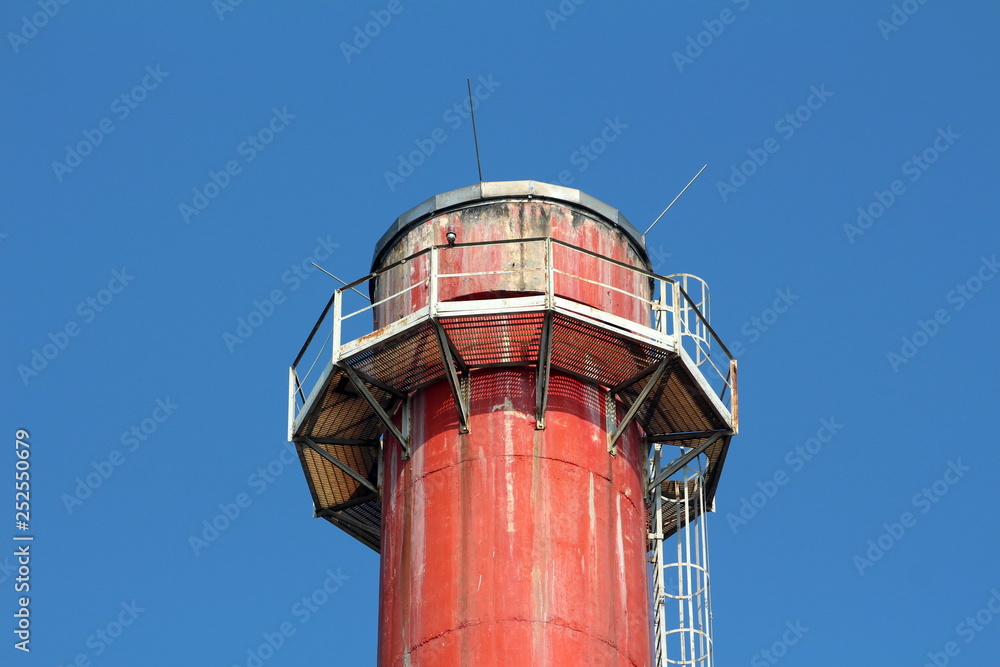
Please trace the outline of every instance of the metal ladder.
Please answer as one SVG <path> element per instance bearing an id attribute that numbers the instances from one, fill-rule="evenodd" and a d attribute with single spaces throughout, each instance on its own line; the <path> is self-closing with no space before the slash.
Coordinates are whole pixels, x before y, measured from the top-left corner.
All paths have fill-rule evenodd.
<path id="1" fill-rule="evenodd" d="M 697 667 L 713 667 L 712 618 L 710 603 L 708 543 L 702 457 L 696 457 L 670 480 L 650 490 L 652 521 L 650 536 L 652 545 L 655 663 L 659 667 L 682 665 Z M 650 480 L 660 470 L 661 444 L 655 442 L 650 466 Z M 676 530 L 669 538 L 664 539 L 663 528 L 664 519 L 673 519 Z M 674 542 L 673 556 L 669 561 L 665 549 L 667 542 Z M 664 495 L 665 484 L 676 491 L 669 498 Z"/>

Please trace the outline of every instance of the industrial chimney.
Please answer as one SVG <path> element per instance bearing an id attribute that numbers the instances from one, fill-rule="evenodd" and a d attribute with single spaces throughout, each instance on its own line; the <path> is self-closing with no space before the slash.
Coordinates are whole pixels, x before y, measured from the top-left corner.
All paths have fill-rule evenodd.
<path id="1" fill-rule="evenodd" d="M 318 515 L 382 554 L 378 662 L 381 667 L 485 665 L 712 665 L 706 537 L 702 513 L 710 510 L 730 439 L 737 429 L 736 364 L 708 324 L 708 288 L 694 276 L 658 277 L 650 268 L 642 237 L 618 211 L 577 190 L 531 181 L 482 183 L 434 197 L 399 217 L 376 245 L 371 274 L 337 289 L 292 366 L 289 381 L 289 438 L 297 447 Z M 677 537 L 676 561 L 665 562 L 663 542 Z"/>

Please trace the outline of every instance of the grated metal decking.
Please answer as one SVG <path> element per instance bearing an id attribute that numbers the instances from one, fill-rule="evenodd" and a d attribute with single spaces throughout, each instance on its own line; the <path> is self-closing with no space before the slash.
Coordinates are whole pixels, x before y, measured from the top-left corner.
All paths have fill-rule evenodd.
<path id="1" fill-rule="evenodd" d="M 289 438 L 296 444 L 313 499 L 316 516 L 323 517 L 374 550 L 380 551 L 381 437 L 388 431 L 407 447 L 407 395 L 442 379 L 450 383 L 463 429 L 467 423 L 469 385 L 478 369 L 512 366 L 534 367 L 537 378 L 537 421 L 544 428 L 545 404 L 551 373 L 564 373 L 608 389 L 609 404 L 609 450 L 614 454 L 616 439 L 633 418 L 642 427 L 648 443 L 664 443 L 664 452 L 676 447 L 677 456 L 648 480 L 648 488 L 659 486 L 665 498 L 680 498 L 685 490 L 669 478 L 697 457 L 704 456 L 705 503 L 691 503 L 689 520 L 711 507 L 731 436 L 738 430 L 736 364 L 699 309 L 706 298 L 692 300 L 687 291 L 687 275 L 681 281 L 626 266 L 654 283 L 654 299 L 646 302 L 653 326 L 648 327 L 560 296 L 553 287 L 557 275 L 562 283 L 577 277 L 554 266 L 553 248 L 569 248 L 622 268 L 622 264 L 552 238 L 514 240 L 520 244 L 541 243 L 544 266 L 524 269 L 546 272 L 546 292 L 527 296 L 439 302 L 436 282 L 456 275 L 438 275 L 436 256 L 454 246 L 434 246 L 338 289 L 290 370 Z M 341 345 L 341 333 L 348 318 L 368 313 L 372 305 L 346 316 L 342 314 L 344 293 L 404 263 L 422 260 L 428 263 L 428 304 L 415 312 L 356 340 Z M 325 364 L 317 380 L 299 376 L 299 363 L 311 351 L 312 365 Z M 662 529 L 664 538 L 678 530 L 676 515 L 664 515 Z M 331 335 L 320 345 L 313 337 L 328 321 Z M 724 363 L 714 364 L 711 342 Z M 402 293 L 383 299 L 379 304 L 400 297 Z"/>

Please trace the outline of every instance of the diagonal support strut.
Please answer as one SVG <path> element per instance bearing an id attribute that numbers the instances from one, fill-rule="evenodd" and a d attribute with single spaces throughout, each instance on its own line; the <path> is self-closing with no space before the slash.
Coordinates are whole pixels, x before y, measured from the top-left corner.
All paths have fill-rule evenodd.
<path id="1" fill-rule="evenodd" d="M 365 384 L 358 375 L 354 368 L 348 364 L 343 362 L 338 362 L 338 366 L 345 372 L 360 394 L 369 404 L 375 413 L 389 432 L 400 444 L 402 448 L 404 460 L 409 458 L 411 454 L 409 445 L 409 441 L 397 427 L 391 418 L 385 411 L 369 390 Z"/>
<path id="2" fill-rule="evenodd" d="M 551 372 L 552 334 L 552 322 L 553 318 L 552 311 L 546 311 L 539 343 L 539 350 L 536 371 L 536 429 L 545 429 L 545 415 L 547 404 L 549 381 Z"/>
<path id="3" fill-rule="evenodd" d="M 647 492 L 651 491 L 677 472 L 691 461 L 702 453 L 715 443 L 718 439 L 724 435 L 732 435 L 732 431 L 717 431 L 703 443 L 695 447 L 684 453 L 659 472 L 649 483 L 647 488 Z"/>
<path id="4" fill-rule="evenodd" d="M 670 358 L 665 358 L 657 364 L 649 379 L 614 432 L 609 438 L 608 450 L 614 455 L 617 453 L 617 442 L 618 440 L 633 420 L 654 387 L 658 384 L 670 361 Z M 608 395 L 612 395 L 617 392 L 611 391 Z M 610 407 L 613 409 L 613 402 Z"/>
<path id="5" fill-rule="evenodd" d="M 444 364 L 445 373 L 452 392 L 458 413 L 460 433 L 469 433 L 469 405 L 466 398 L 462 379 L 458 377 L 456 366 L 463 370 L 463 376 L 468 379 L 468 367 L 457 353 L 453 351 L 453 347 L 450 338 L 439 321 L 435 319 L 433 322 Z"/>
<path id="6" fill-rule="evenodd" d="M 345 473 L 377 495 L 379 491 L 367 479 L 358 474 L 355 470 L 332 455 L 308 437 L 302 437 L 302 443 L 307 446 L 333 465 Z"/>

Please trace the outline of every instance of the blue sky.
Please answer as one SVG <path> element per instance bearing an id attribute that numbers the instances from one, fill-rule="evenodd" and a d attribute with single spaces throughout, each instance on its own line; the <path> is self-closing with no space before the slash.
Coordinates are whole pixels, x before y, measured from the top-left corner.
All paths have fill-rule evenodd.
<path id="1" fill-rule="evenodd" d="M 314 260 L 346 279 L 366 274 L 375 242 L 396 216 L 428 198 L 478 181 L 464 81 L 473 80 L 484 179 L 563 182 L 612 205 L 643 230 L 705 162 L 710 166 L 647 238 L 657 272 L 702 275 L 712 288 L 712 321 L 741 363 L 741 433 L 733 442 L 710 524 L 718 664 L 853 665 L 994 664 L 1000 642 L 1000 515 L 993 482 L 1000 459 L 987 417 L 995 413 L 1000 237 L 996 204 L 998 8 L 987 3 L 903 2 L 543 2 L 501 7 L 479 2 L 263 3 L 226 1 L 97 3 L 11 0 L 0 7 L 4 212 L 0 225 L 0 294 L 3 300 L 3 473 L 8 545 L 0 550 L 4 665 L 245 665 L 270 634 L 287 632 L 265 665 L 373 665 L 377 638 L 378 556 L 312 514 L 299 464 L 285 464 L 286 370 L 336 283 L 302 267 Z M 17 429 L 28 430 L 31 455 L 31 654 L 14 649 L 14 478 Z M 213 521 L 224 528 L 201 546 L 191 542 Z M 255 309 L 263 314 L 246 337 L 237 328 Z"/>

